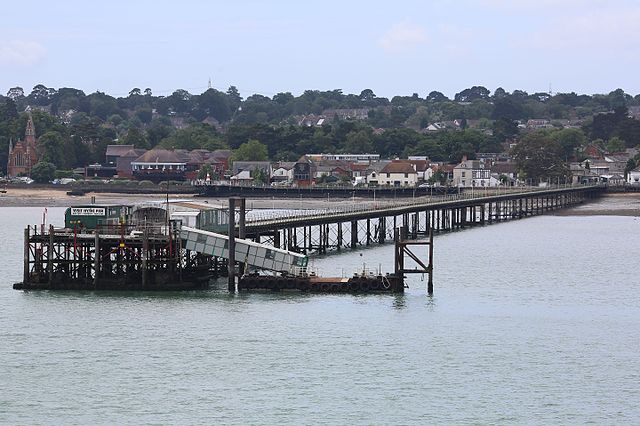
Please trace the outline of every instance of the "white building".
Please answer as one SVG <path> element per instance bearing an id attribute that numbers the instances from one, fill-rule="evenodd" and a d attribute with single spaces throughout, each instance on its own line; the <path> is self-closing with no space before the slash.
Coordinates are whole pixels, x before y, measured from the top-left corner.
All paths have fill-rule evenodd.
<path id="1" fill-rule="evenodd" d="M 323 161 L 332 160 L 337 161 L 360 162 L 377 162 L 380 158 L 380 154 L 307 154 L 306 157 L 313 161 Z"/>
<path id="2" fill-rule="evenodd" d="M 276 165 L 272 166 L 271 181 L 274 182 L 293 182 L 293 171 L 295 163 L 293 162 L 281 162 Z"/>
<path id="3" fill-rule="evenodd" d="M 411 164 L 404 162 L 391 162 L 384 167 L 380 172 L 378 176 L 378 181 L 379 185 L 401 187 L 412 186 L 416 186 L 418 180 L 416 171 Z"/>
<path id="4" fill-rule="evenodd" d="M 491 171 L 489 168 L 485 168 L 485 163 L 475 160 L 469 160 L 464 157 L 462 162 L 453 169 L 453 185 L 461 187 L 484 187 L 491 186 Z"/>
<path id="5" fill-rule="evenodd" d="M 640 185 L 640 167 L 637 167 L 629 172 L 627 176 L 627 183 L 635 185 Z"/>

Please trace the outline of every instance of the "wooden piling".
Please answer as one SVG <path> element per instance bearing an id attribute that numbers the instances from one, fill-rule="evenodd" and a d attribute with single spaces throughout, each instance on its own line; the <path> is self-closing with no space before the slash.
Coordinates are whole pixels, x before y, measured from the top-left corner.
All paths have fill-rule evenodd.
<path id="1" fill-rule="evenodd" d="M 355 220 L 351 222 L 351 249 L 355 249 L 357 247 L 358 241 L 358 222 L 359 221 Z"/>
<path id="2" fill-rule="evenodd" d="M 30 226 L 27 226 L 24 231 L 24 252 L 23 257 L 24 255 L 23 266 L 23 283 L 29 283 L 30 254 L 30 246 L 29 242 L 30 236 Z"/>
<path id="3" fill-rule="evenodd" d="M 228 292 L 235 292 L 235 231 L 235 204 L 236 200 L 233 198 L 229 198 L 229 212 L 228 235 Z"/>
<path id="4" fill-rule="evenodd" d="M 240 198 L 239 201 L 239 235 L 238 235 L 240 239 L 245 239 L 246 237 L 246 199 L 244 198 Z"/>
<path id="5" fill-rule="evenodd" d="M 432 296 L 433 294 L 433 234 L 432 230 L 429 234 L 429 258 L 428 271 L 429 269 L 428 278 L 428 285 L 427 289 L 428 295 Z"/>
<path id="6" fill-rule="evenodd" d="M 49 225 L 49 243 L 47 249 L 47 261 L 48 281 L 50 285 L 53 283 L 53 261 L 54 250 L 53 252 L 54 244 L 54 229 L 53 225 Z"/>
<path id="7" fill-rule="evenodd" d="M 98 230 L 96 229 L 95 233 L 94 246 L 94 276 L 93 283 L 95 289 L 98 285 L 99 276 L 100 264 L 100 235 Z"/>
<path id="8" fill-rule="evenodd" d="M 143 241 L 141 265 L 142 283 L 142 288 L 145 289 L 147 285 L 148 271 L 148 262 L 149 254 L 148 256 L 149 249 L 148 228 L 145 227 L 143 234 Z"/>

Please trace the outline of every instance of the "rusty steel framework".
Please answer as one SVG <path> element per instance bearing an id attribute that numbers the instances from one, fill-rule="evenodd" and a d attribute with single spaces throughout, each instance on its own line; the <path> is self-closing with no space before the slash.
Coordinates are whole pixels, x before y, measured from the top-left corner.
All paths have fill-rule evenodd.
<path id="1" fill-rule="evenodd" d="M 428 274 L 427 293 L 433 296 L 433 231 L 429 231 L 428 239 L 422 240 L 409 240 L 405 229 L 401 228 L 396 228 L 394 235 L 395 246 L 394 261 L 394 275 L 404 278 L 405 274 Z M 428 246 L 428 256 L 426 261 L 421 258 L 420 254 L 414 252 L 410 246 Z M 416 266 L 412 268 L 406 267 L 405 258 L 408 256 L 414 262 Z"/>
<path id="2" fill-rule="evenodd" d="M 23 282 L 15 288 L 52 289 L 117 289 L 140 290 L 169 290 L 201 286 L 204 279 L 208 279 L 210 271 L 218 270 L 218 260 L 182 249 L 182 242 L 174 223 L 172 223 L 168 234 L 149 233 L 146 229 L 137 233 L 127 233 L 128 227 L 124 225 L 100 229 L 92 234 L 80 234 L 75 230 L 47 228 L 29 225 L 24 232 L 24 253 Z"/>

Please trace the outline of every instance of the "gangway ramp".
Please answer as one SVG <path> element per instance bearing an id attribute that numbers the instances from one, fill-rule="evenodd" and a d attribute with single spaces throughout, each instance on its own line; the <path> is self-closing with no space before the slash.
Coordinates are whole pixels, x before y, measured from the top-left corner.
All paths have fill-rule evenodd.
<path id="1" fill-rule="evenodd" d="M 292 252 L 244 239 L 235 238 L 235 260 L 260 269 L 297 274 L 302 269 L 307 267 L 308 257 L 303 254 Z M 228 246 L 229 242 L 228 236 L 198 229 L 184 226 L 181 229 L 181 237 L 184 242 L 184 248 L 192 251 L 225 259 L 229 258 Z"/>

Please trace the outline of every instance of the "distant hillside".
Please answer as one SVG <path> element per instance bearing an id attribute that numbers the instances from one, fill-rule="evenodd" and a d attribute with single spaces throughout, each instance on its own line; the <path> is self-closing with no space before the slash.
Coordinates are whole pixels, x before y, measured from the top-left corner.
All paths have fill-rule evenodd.
<path id="1" fill-rule="evenodd" d="M 133 88 L 127 97 L 116 98 L 100 92 L 88 94 L 73 88 L 54 89 L 37 84 L 28 95 L 21 87 L 10 88 L 6 96 L 0 96 L 0 166 L 5 169 L 9 141 L 23 138 L 26 119 L 25 109 L 31 108 L 44 159 L 66 169 L 103 161 L 106 145 L 112 143 L 132 144 L 140 148 L 164 147 L 168 148 L 203 149 L 237 148 L 249 140 L 257 140 L 267 147 L 269 157 L 274 160 L 295 160 L 304 154 L 314 152 L 375 152 L 384 157 L 424 155 L 436 160 L 457 162 L 464 154 L 471 158 L 478 152 L 507 151 L 509 142 L 517 139 L 522 132 L 543 130 L 549 132 L 570 128 L 582 133 L 584 140 L 605 144 L 613 137 L 618 145 L 634 146 L 640 143 L 639 121 L 632 119 L 640 115 L 640 95 L 633 97 L 620 89 L 601 95 L 529 93 L 519 90 L 509 93 L 498 87 L 493 93 L 480 85 L 465 89 L 451 99 L 434 90 L 423 98 L 417 94 L 388 98 L 378 97 L 368 88 L 358 94 L 345 94 L 340 90 L 325 91 L 307 90 L 299 96 L 280 92 L 271 98 L 256 94 L 243 99 L 233 85 L 226 92 L 210 89 L 198 95 L 178 89 L 169 96 L 154 96 L 151 89 Z"/>

